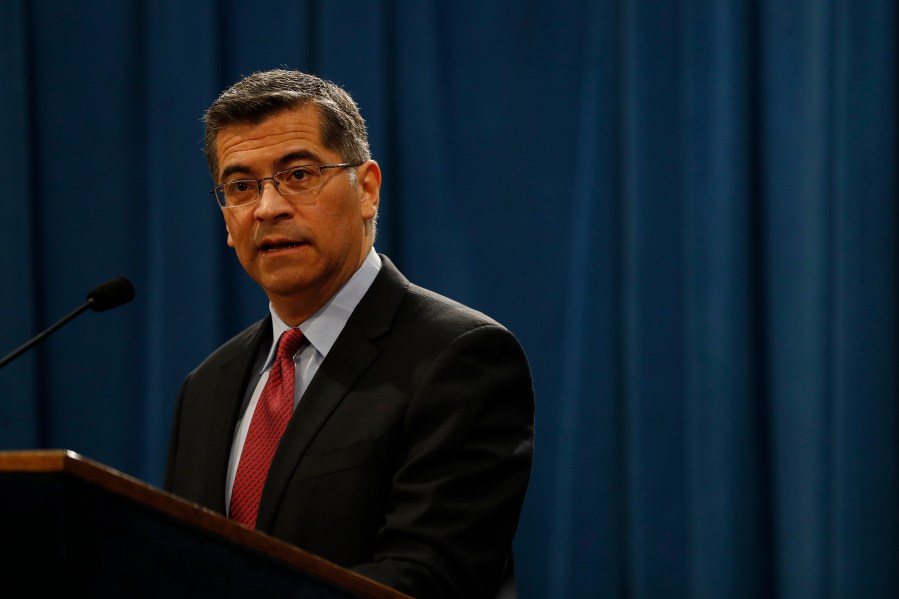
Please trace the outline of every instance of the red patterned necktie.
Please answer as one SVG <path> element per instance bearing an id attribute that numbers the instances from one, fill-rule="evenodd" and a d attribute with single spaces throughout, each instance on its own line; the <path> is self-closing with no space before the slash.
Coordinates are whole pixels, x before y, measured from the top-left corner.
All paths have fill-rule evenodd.
<path id="1" fill-rule="evenodd" d="M 255 408 L 240 458 L 233 486 L 230 507 L 230 518 L 251 528 L 255 528 L 260 499 L 274 453 L 293 412 L 295 381 L 294 357 L 304 339 L 300 329 L 292 328 L 284 332 L 279 341 L 274 364 Z"/>

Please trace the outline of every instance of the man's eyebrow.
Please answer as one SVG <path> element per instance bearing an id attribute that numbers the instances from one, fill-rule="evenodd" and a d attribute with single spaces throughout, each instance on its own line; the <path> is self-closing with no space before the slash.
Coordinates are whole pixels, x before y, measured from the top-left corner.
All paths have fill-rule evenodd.
<path id="1" fill-rule="evenodd" d="M 308 150 L 297 150 L 284 155 L 275 161 L 275 167 L 280 170 L 287 167 L 291 163 L 302 160 L 306 164 L 312 163 L 319 164 L 320 160 L 319 156 Z"/>
<path id="2" fill-rule="evenodd" d="M 311 151 L 307 150 L 298 150 L 287 153 L 275 160 L 274 165 L 275 170 L 278 171 L 288 167 L 289 164 L 298 161 L 303 161 L 304 164 L 319 164 L 321 160 L 318 155 Z M 252 173 L 251 169 L 245 165 L 237 164 L 227 166 L 221 173 L 220 180 L 225 181 L 230 176 L 234 174 L 244 175 L 250 177 Z"/>
<path id="3" fill-rule="evenodd" d="M 241 174 L 249 175 L 250 169 L 243 165 L 237 164 L 235 165 L 231 165 L 225 168 L 222 172 L 220 176 L 220 181 L 225 181 L 231 175 L 236 173 Z"/>

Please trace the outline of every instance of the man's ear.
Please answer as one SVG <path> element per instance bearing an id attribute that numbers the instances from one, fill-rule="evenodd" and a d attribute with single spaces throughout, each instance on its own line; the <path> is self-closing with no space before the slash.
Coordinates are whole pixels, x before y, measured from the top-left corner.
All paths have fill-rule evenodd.
<path id="1" fill-rule="evenodd" d="M 363 218 L 367 220 L 373 218 L 377 212 L 379 201 L 379 192 L 381 184 L 381 173 L 380 168 L 377 162 L 373 160 L 369 160 L 357 169 L 357 187 L 359 188 L 360 196 L 361 210 Z"/>
<path id="2" fill-rule="evenodd" d="M 235 247 L 233 239 L 226 220 L 227 241 L 227 245 L 233 249 Z"/>

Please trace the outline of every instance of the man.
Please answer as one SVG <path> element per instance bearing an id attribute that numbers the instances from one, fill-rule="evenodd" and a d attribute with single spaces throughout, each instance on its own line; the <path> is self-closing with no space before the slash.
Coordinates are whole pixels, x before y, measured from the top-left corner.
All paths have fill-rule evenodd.
<path id="1" fill-rule="evenodd" d="M 185 379 L 176 409 L 166 479 L 166 489 L 415 597 L 473 597 L 514 596 L 511 545 L 529 478 L 533 451 L 533 390 L 526 357 L 513 335 L 485 315 L 409 283 L 390 261 L 373 250 L 381 171 L 370 155 L 364 121 L 351 97 L 336 85 L 300 72 L 278 70 L 253 74 L 226 90 L 206 112 L 206 152 L 227 229 L 227 241 L 246 271 L 270 298 L 269 315 L 220 347 Z"/>

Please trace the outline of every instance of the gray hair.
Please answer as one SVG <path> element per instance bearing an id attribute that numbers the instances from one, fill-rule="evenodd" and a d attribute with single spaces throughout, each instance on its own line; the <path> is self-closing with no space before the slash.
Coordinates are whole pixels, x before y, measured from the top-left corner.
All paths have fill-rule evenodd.
<path id="1" fill-rule="evenodd" d="M 204 114 L 205 132 L 204 152 L 214 181 L 218 178 L 217 133 L 224 127 L 235 124 L 257 124 L 276 113 L 292 108 L 299 108 L 310 103 L 318 108 L 321 119 L 321 138 L 325 147 L 338 153 L 342 161 L 354 164 L 365 162 L 371 158 L 366 127 L 357 105 L 348 93 L 336 84 L 299 71 L 277 69 L 251 74 L 236 83 L 222 93 Z M 354 183 L 354 169 L 348 169 Z"/>

